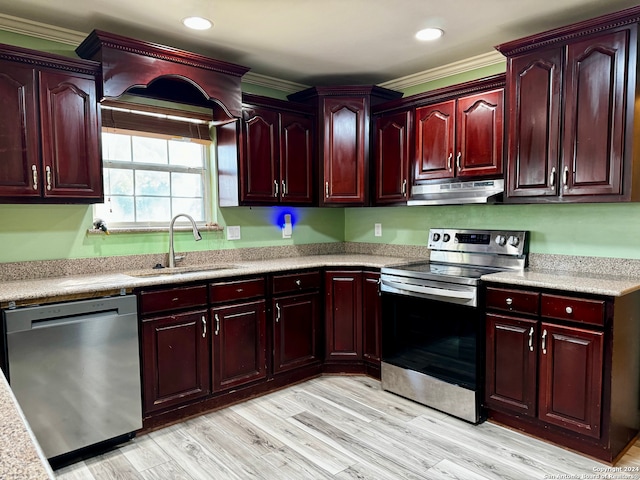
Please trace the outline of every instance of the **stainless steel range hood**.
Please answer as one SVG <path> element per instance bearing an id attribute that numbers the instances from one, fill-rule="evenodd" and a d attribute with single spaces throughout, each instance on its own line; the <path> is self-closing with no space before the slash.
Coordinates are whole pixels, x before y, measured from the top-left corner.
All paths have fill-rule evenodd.
<path id="1" fill-rule="evenodd" d="M 460 182 L 420 185 L 413 186 L 411 192 L 411 196 L 406 205 L 449 205 L 464 204 L 495 203 L 501 201 L 504 190 L 504 179 L 493 179 L 491 180 L 481 180 Z"/>

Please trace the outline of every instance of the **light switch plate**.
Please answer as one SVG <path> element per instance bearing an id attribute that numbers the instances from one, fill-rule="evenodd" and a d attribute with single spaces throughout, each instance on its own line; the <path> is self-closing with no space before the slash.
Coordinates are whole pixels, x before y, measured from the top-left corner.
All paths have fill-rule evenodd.
<path id="1" fill-rule="evenodd" d="M 382 235 L 382 227 L 381 223 L 375 223 L 374 226 L 374 236 L 377 237 L 381 237 Z"/>
<path id="2" fill-rule="evenodd" d="M 241 231 L 240 226 L 227 226 L 227 240 L 237 240 L 241 239 Z"/>

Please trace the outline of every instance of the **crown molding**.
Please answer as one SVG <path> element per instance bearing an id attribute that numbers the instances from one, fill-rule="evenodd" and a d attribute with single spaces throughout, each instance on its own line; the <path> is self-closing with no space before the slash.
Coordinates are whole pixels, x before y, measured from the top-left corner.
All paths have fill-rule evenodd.
<path id="1" fill-rule="evenodd" d="M 266 87 L 284 92 L 289 94 L 298 92 L 309 87 L 310 86 L 277 78 L 251 72 L 247 72 L 242 78 L 242 82 L 245 83 L 263 87 Z"/>
<path id="2" fill-rule="evenodd" d="M 404 89 L 457 74 L 463 73 L 487 66 L 496 65 L 505 62 L 505 57 L 497 51 L 493 51 L 463 60 L 378 84 L 382 87 L 397 90 Z M 33 21 L 0 13 L 0 30 L 16 33 L 68 45 L 77 46 L 82 43 L 88 34 L 43 23 Z M 287 93 L 295 93 L 309 87 L 306 85 L 260 74 L 249 72 L 242 77 L 242 81 L 253 85 L 270 88 Z"/>
<path id="3" fill-rule="evenodd" d="M 87 34 L 80 32 L 42 23 L 29 20 L 0 13 L 0 29 L 10 32 L 29 36 L 68 45 L 77 46 L 84 40 Z"/>
<path id="4" fill-rule="evenodd" d="M 500 64 L 506 64 L 506 59 L 502 54 L 496 51 L 490 52 L 452 63 L 399 78 L 379 84 L 379 86 L 390 89 L 401 90 L 451 76 L 457 74 L 464 73 L 484 67 Z"/>

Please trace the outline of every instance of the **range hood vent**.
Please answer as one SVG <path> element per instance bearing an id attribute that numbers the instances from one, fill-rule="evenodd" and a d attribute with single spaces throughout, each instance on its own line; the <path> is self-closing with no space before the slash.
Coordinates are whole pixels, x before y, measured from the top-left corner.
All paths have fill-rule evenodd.
<path id="1" fill-rule="evenodd" d="M 411 192 L 411 196 L 406 205 L 450 205 L 465 204 L 494 203 L 502 201 L 502 195 L 504 191 L 504 179 L 493 179 L 491 180 L 482 180 L 462 182 L 445 183 L 413 186 Z"/>

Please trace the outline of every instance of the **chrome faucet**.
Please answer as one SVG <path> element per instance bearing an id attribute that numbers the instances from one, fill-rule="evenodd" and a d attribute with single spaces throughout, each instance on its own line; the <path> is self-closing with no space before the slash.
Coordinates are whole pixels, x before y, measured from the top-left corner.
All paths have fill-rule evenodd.
<path id="1" fill-rule="evenodd" d="M 174 224 L 177 218 L 182 216 L 187 218 L 191 223 L 194 237 L 195 241 L 199 241 L 203 238 L 197 228 L 196 224 L 194 220 L 191 216 L 181 213 L 183 214 L 178 214 L 173 217 L 170 223 L 169 232 L 169 268 L 174 268 L 176 259 L 175 257 L 174 244 Z"/>

